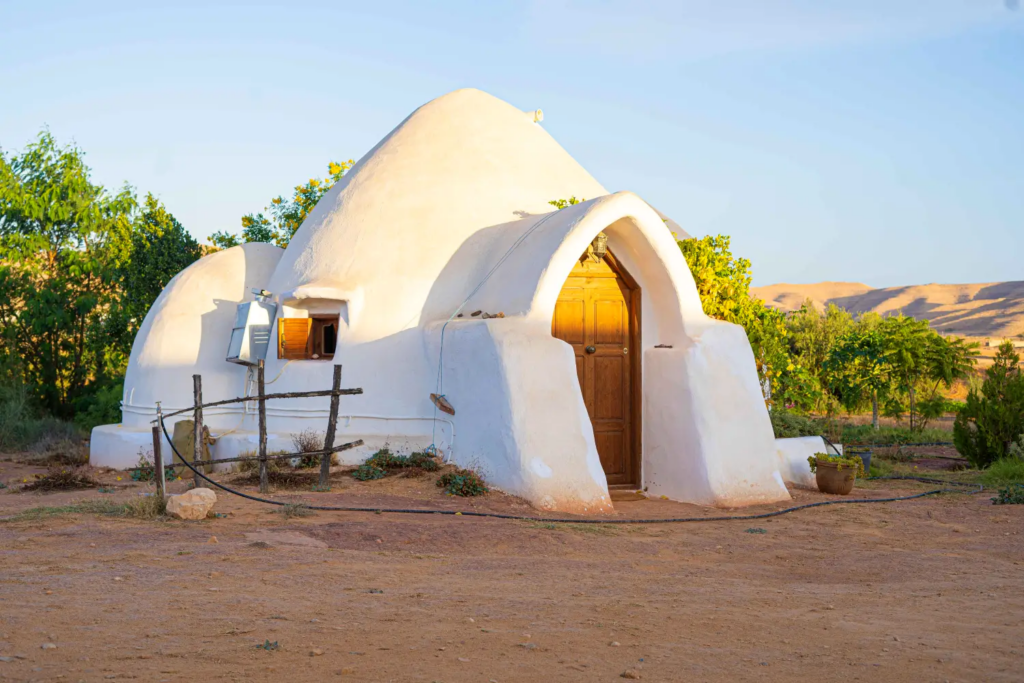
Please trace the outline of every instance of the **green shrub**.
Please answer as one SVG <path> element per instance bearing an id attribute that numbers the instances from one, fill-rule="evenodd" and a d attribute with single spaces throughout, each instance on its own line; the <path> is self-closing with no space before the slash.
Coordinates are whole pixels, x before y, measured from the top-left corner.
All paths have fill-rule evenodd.
<path id="1" fill-rule="evenodd" d="M 131 477 L 132 481 L 145 482 L 154 481 L 156 477 L 152 448 L 145 452 L 141 446 L 138 451 L 138 460 L 135 468 L 132 472 Z M 165 481 L 172 481 L 177 476 L 173 465 L 165 467 Z"/>
<path id="2" fill-rule="evenodd" d="M 993 503 L 998 505 L 1005 504 L 1024 504 L 1024 488 L 1020 485 L 1010 485 L 999 490 L 997 496 L 991 499 Z"/>
<path id="3" fill-rule="evenodd" d="M 415 452 L 408 456 L 393 454 L 388 447 L 384 447 L 366 460 L 363 466 L 380 470 L 386 474 L 396 470 L 416 468 L 426 471 L 436 471 L 441 468 L 437 459 L 424 452 Z M 381 477 L 371 475 L 370 479 L 376 479 Z M 359 479 L 360 475 L 355 477 Z"/>
<path id="4" fill-rule="evenodd" d="M 769 412 L 774 433 L 776 438 L 793 438 L 809 436 L 817 436 L 822 434 L 822 428 L 816 421 L 808 417 L 780 409 L 775 409 Z"/>
<path id="5" fill-rule="evenodd" d="M 488 493 L 489 489 L 477 473 L 472 470 L 459 468 L 441 475 L 437 481 L 437 486 L 444 489 L 447 494 L 467 497 L 479 496 Z"/>
<path id="6" fill-rule="evenodd" d="M 48 416 L 42 416 L 33 408 L 28 391 L 21 385 L 0 386 L 0 451 L 21 451 L 31 447 L 38 453 L 49 457 L 53 444 L 64 450 L 73 450 L 77 452 L 67 460 L 82 461 L 77 448 L 71 448 L 71 444 L 81 444 L 81 434 L 74 424 Z"/>
<path id="7" fill-rule="evenodd" d="M 985 469 L 982 475 L 982 480 L 985 485 L 993 487 L 1009 484 L 1024 483 L 1024 460 L 1009 457 L 998 460 Z"/>
<path id="8" fill-rule="evenodd" d="M 957 415 L 954 425 L 954 440 L 957 450 L 976 467 L 983 468 L 1007 456 L 1013 443 L 1024 431 L 1024 375 L 1020 367 L 1020 358 L 1009 341 L 1001 345 L 992 366 L 987 368 L 980 392 L 971 390 L 963 407 Z"/>
<path id="9" fill-rule="evenodd" d="M 836 464 L 839 470 L 846 468 L 853 468 L 858 476 L 864 476 L 863 461 L 859 456 L 854 455 L 852 456 L 830 455 L 823 453 L 816 453 L 808 458 L 808 462 L 812 473 L 816 473 L 818 462 Z"/>
<path id="10" fill-rule="evenodd" d="M 384 470 L 400 469 L 407 466 L 408 458 L 404 456 L 400 456 L 392 453 L 389 448 L 385 446 L 378 451 L 365 461 L 365 464 Z"/>
<path id="11" fill-rule="evenodd" d="M 359 466 L 351 475 L 356 479 L 362 481 L 367 481 L 381 479 L 385 477 L 388 472 L 384 469 L 368 462 Z"/>
<path id="12" fill-rule="evenodd" d="M 103 385 L 86 388 L 87 394 L 75 402 L 75 412 L 74 423 L 85 432 L 90 432 L 95 426 L 120 423 L 122 415 L 121 405 L 124 389 L 122 380 Z"/>
<path id="13" fill-rule="evenodd" d="M 408 466 L 422 469 L 426 471 L 436 471 L 440 469 L 440 465 L 436 459 L 427 453 L 423 452 L 414 452 L 408 456 Z"/>

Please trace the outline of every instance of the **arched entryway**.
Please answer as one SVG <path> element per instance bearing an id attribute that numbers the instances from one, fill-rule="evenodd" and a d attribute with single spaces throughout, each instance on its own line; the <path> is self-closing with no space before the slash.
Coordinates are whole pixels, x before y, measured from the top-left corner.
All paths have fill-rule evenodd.
<path id="1" fill-rule="evenodd" d="M 584 401 L 593 427 L 596 446 L 610 488 L 639 488 L 641 481 L 641 357 L 640 330 L 641 288 L 609 251 L 600 259 L 589 249 L 574 266 L 559 294 L 552 319 L 552 335 L 571 345 L 575 354 L 577 375 Z"/>

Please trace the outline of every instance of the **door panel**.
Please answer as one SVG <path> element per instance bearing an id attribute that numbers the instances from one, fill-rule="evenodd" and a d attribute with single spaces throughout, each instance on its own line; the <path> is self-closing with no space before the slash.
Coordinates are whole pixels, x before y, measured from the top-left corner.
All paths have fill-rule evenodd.
<path id="1" fill-rule="evenodd" d="M 606 288 L 596 293 L 600 298 L 594 301 L 594 315 L 595 323 L 594 340 L 595 344 L 612 344 L 624 346 L 625 338 L 624 322 L 626 324 L 625 302 L 621 297 L 621 293 L 617 291 L 613 293 Z M 620 298 L 617 301 L 611 298 L 616 295 Z"/>
<path id="2" fill-rule="evenodd" d="M 584 290 L 576 289 L 566 293 L 571 299 L 561 299 L 556 303 L 555 314 L 553 320 L 553 335 L 571 344 L 583 344 L 584 338 L 584 330 L 585 302 L 583 298 Z"/>
<path id="3" fill-rule="evenodd" d="M 594 358 L 594 384 L 595 404 L 594 419 L 603 420 L 618 420 L 623 422 L 626 418 L 625 411 L 626 405 L 623 387 L 623 383 L 626 372 L 624 358 L 620 356 L 604 356 Z"/>
<path id="4" fill-rule="evenodd" d="M 568 278 L 558 298 L 552 322 L 552 334 L 573 346 L 581 392 L 593 426 L 596 446 L 609 484 L 635 485 L 637 472 L 632 435 L 635 419 L 631 393 L 632 361 L 636 354 L 630 354 L 628 347 L 633 334 L 630 311 L 631 291 L 619 275 L 603 261 L 579 263 Z"/>
<path id="5" fill-rule="evenodd" d="M 622 479 L 627 473 L 622 445 L 623 441 L 621 432 L 612 431 L 610 432 L 595 432 L 595 439 L 602 466 L 608 478 L 609 483 L 613 483 L 613 479 Z"/>

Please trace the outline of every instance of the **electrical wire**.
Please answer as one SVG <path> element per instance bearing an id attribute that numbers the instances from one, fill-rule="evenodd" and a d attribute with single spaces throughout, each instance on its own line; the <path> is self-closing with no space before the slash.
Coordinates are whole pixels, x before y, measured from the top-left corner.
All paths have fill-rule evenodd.
<path id="1" fill-rule="evenodd" d="M 831 505 L 894 502 L 916 499 L 947 492 L 964 492 L 954 488 L 941 488 L 910 495 L 885 498 L 832 500 L 809 503 L 759 514 L 729 516 L 628 519 L 539 517 L 488 512 L 464 511 L 411 508 L 384 508 L 345 506 L 303 505 L 306 509 L 322 511 L 389 513 L 458 516 L 551 523 L 600 524 L 616 524 L 620 525 L 730 521 L 747 521 L 771 518 L 802 510 Z M 160 425 L 174 453 L 194 474 L 220 489 L 237 496 L 257 502 L 279 506 L 296 505 L 292 502 L 278 501 L 248 494 L 237 490 L 213 480 L 198 470 L 183 458 L 171 441 L 162 417 L 159 417 Z M 976 489 L 965 493 L 976 494 L 985 490 L 983 485 L 947 481 L 921 477 L 895 476 L 870 478 L 873 480 L 909 480 L 927 483 L 938 483 L 962 487 L 972 487 Z"/>
<path id="2" fill-rule="evenodd" d="M 436 392 L 439 397 L 444 398 L 443 389 L 443 367 L 444 337 L 447 326 L 463 309 L 473 297 L 523 242 L 558 211 L 554 211 L 545 215 L 527 230 L 513 243 L 445 322 L 441 327 Z M 436 420 L 438 408 L 435 402 L 433 415 L 435 422 L 432 428 L 432 442 L 426 451 L 433 454 L 439 454 L 436 445 Z M 445 458 L 446 463 L 450 460 Z"/>

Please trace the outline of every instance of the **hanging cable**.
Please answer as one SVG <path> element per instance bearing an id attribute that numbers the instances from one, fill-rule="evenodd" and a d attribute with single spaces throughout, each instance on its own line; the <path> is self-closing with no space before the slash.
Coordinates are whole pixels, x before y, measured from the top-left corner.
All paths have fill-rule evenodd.
<path id="1" fill-rule="evenodd" d="M 804 504 L 764 513 L 731 516 L 721 515 L 705 517 L 647 518 L 642 519 L 572 518 L 538 517 L 486 512 L 407 508 L 390 508 L 346 506 L 302 505 L 307 509 L 321 511 L 391 513 L 476 517 L 546 523 L 615 524 L 619 525 L 731 521 L 747 521 L 771 518 L 802 510 L 832 505 L 893 502 L 917 499 L 942 493 L 964 492 L 954 488 L 939 488 L 911 495 L 883 498 L 830 500 Z M 198 470 L 183 458 L 171 441 L 162 417 L 158 418 L 162 429 L 178 459 L 195 474 L 215 487 L 237 496 L 257 502 L 278 506 L 294 505 L 294 502 L 278 501 L 248 494 L 215 481 Z M 895 476 L 871 478 L 889 480 L 906 480 L 975 488 L 967 494 L 977 494 L 984 490 L 984 485 L 945 481 L 932 478 Z"/>

